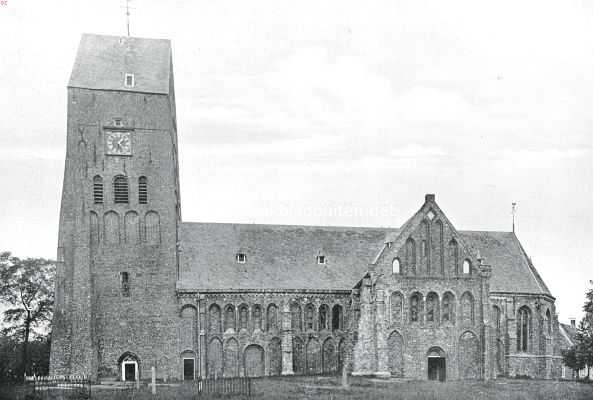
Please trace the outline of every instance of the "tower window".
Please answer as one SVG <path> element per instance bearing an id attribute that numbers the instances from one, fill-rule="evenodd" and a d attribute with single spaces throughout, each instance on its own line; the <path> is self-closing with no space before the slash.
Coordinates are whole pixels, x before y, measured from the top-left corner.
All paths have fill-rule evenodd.
<path id="1" fill-rule="evenodd" d="M 242 264 L 246 262 L 246 254 L 244 253 L 237 253 L 236 256 L 236 260 L 237 262 Z"/>
<path id="2" fill-rule="evenodd" d="M 128 73 L 126 73 L 125 76 L 124 86 L 130 88 L 134 87 L 135 85 L 135 79 L 134 74 Z"/>
<path id="3" fill-rule="evenodd" d="M 126 297 L 129 297 L 129 273 L 127 272 L 122 272 L 120 273 L 121 287 L 122 295 Z"/>
<path id="4" fill-rule="evenodd" d="M 129 189 L 127 177 L 122 175 L 119 175 L 114 178 L 114 202 L 117 204 L 121 203 L 126 204 L 129 202 Z"/>
<path id="5" fill-rule="evenodd" d="M 147 177 L 143 176 L 139 178 L 138 183 L 138 200 L 140 204 L 146 204 L 148 203 L 147 182 Z"/>
<path id="6" fill-rule="evenodd" d="M 326 263 L 326 257 L 324 255 L 321 255 L 317 256 L 317 263 L 321 265 L 325 265 Z"/>
<path id="7" fill-rule="evenodd" d="M 97 204 L 102 204 L 103 202 L 103 180 L 101 176 L 98 175 L 93 178 L 93 193 L 94 203 Z"/>

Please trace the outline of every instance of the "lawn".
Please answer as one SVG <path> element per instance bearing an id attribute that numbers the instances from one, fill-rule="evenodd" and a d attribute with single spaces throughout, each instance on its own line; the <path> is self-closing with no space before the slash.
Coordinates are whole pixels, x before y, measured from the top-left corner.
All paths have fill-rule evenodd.
<path id="1" fill-rule="evenodd" d="M 253 399 L 272 400 L 310 399 L 331 400 L 362 400 L 381 399 L 400 400 L 472 400 L 476 399 L 517 400 L 549 400 L 553 399 L 572 400 L 593 400 L 593 385 L 584 383 L 549 381 L 503 379 L 491 382 L 444 382 L 410 381 L 391 379 L 351 378 L 349 388 L 342 388 L 338 377 L 287 377 L 285 378 L 267 378 L 255 379 L 253 383 Z M 183 399 L 197 399 L 185 384 L 179 386 L 162 386 L 157 388 L 157 396 L 152 396 L 146 387 L 135 393 L 133 398 L 140 400 Z M 110 390 L 93 389 L 92 399 L 116 400 L 132 398 L 132 396 L 119 396 Z M 212 399 L 216 398 L 239 399 L 243 397 L 209 396 L 198 399 Z"/>

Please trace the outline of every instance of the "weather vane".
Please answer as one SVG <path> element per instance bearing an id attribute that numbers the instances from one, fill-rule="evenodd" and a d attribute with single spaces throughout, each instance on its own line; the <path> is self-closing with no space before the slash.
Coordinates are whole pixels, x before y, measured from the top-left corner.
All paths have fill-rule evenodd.
<path id="1" fill-rule="evenodd" d="M 126 12 L 127 30 L 127 35 L 129 38 L 130 34 L 130 15 L 129 0 L 126 0 Z"/>
<path id="2" fill-rule="evenodd" d="M 512 204 L 512 231 L 514 234 L 515 230 L 515 222 L 516 208 L 517 204 L 518 203 L 514 202 Z"/>

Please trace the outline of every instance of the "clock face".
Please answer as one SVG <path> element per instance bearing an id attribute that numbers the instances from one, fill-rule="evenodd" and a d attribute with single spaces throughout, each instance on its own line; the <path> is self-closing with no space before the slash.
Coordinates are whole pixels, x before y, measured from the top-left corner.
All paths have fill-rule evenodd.
<path id="1" fill-rule="evenodd" d="M 131 151 L 132 145 L 131 141 L 130 132 L 122 132 L 112 131 L 106 133 L 106 142 L 105 142 L 107 154 L 112 155 L 131 155 Z"/>

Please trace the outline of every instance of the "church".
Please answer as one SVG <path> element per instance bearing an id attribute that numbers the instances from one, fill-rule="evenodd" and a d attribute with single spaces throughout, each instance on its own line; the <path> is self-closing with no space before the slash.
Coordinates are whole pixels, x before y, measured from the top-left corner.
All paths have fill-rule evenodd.
<path id="1" fill-rule="evenodd" d="M 411 210 L 408 221 L 384 221 L 390 228 L 274 225 L 183 222 L 179 184 L 177 126 L 171 42 L 167 40 L 85 34 L 81 39 L 67 90 L 67 144 L 59 225 L 56 285 L 50 364 L 51 375 L 86 374 L 94 381 L 148 379 L 154 366 L 158 380 L 188 380 L 210 377 L 340 374 L 343 370 L 351 374 L 428 380 L 489 380 L 501 377 L 560 378 L 560 336 L 554 299 L 514 232 L 466 231 L 455 228 L 433 194 L 419 195 L 419 210 Z"/>

